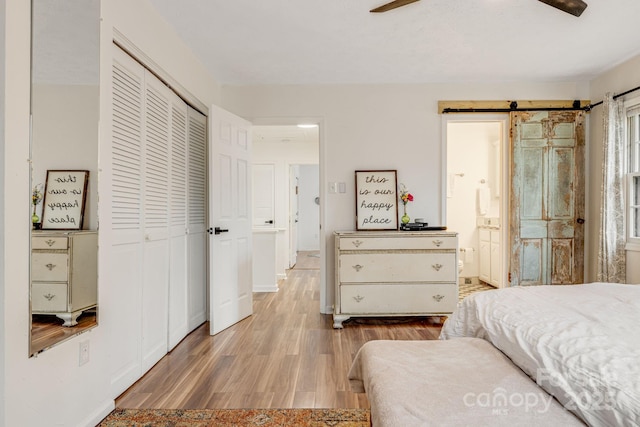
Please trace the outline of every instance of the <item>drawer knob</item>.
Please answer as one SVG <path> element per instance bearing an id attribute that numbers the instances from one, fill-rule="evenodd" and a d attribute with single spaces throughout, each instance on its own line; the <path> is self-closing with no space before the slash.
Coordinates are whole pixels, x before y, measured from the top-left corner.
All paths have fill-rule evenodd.
<path id="1" fill-rule="evenodd" d="M 365 298 L 359 295 L 353 297 L 354 300 L 359 303 L 360 302 Z"/>
<path id="2" fill-rule="evenodd" d="M 55 294 L 47 293 L 49 294 L 43 295 L 45 299 L 46 298 L 49 302 L 50 301 L 55 297 Z"/>
<path id="3" fill-rule="evenodd" d="M 363 267 L 363 266 L 358 264 L 353 266 L 352 267 L 357 271 L 355 272 L 359 272 Z"/>
<path id="4" fill-rule="evenodd" d="M 51 263 L 44 265 L 51 271 L 57 266 Z"/>
<path id="5" fill-rule="evenodd" d="M 437 247 L 440 247 L 444 242 L 441 240 L 433 240 L 433 244 Z"/>
<path id="6" fill-rule="evenodd" d="M 434 270 L 438 271 L 444 266 L 441 264 L 433 264 L 432 267 Z"/>
<path id="7" fill-rule="evenodd" d="M 365 242 L 358 240 L 354 240 L 356 241 L 352 241 L 352 244 L 357 248 L 363 243 Z"/>
<path id="8" fill-rule="evenodd" d="M 435 295 L 433 297 L 434 301 L 435 299 L 438 303 L 439 302 L 443 299 L 444 299 L 444 296 L 439 294 Z"/>
<path id="9" fill-rule="evenodd" d="M 50 247 L 54 245 L 55 244 L 55 240 L 49 239 L 50 240 L 46 240 L 45 243 Z"/>

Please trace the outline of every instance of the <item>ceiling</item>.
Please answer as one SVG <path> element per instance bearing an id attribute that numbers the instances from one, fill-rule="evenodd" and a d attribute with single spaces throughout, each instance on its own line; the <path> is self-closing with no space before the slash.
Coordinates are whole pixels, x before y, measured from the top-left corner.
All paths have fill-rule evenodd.
<path id="1" fill-rule="evenodd" d="M 640 33 L 637 29 L 640 5 L 639 0 L 586 0 L 589 6 L 580 17 L 575 17 L 535 0 L 424 0 L 381 14 L 368 13 L 371 8 L 384 4 L 387 0 L 149 0 L 221 84 L 305 84 L 483 82 L 525 81 L 534 82 L 586 81 L 640 52 Z"/>

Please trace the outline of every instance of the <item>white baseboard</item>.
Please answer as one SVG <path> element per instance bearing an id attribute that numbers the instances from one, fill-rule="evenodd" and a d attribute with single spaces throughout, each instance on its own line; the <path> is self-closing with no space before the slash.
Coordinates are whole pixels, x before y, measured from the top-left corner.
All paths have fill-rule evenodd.
<path id="1" fill-rule="evenodd" d="M 258 285 L 254 284 L 253 287 L 253 292 L 278 292 L 279 288 L 277 284 L 271 285 Z"/>
<path id="2" fill-rule="evenodd" d="M 115 409 L 115 400 L 108 400 L 92 414 L 79 424 L 78 423 L 78 427 L 92 427 L 96 426 L 110 413 Z"/>
<path id="3" fill-rule="evenodd" d="M 287 278 L 287 277 L 286 273 L 279 273 L 281 274 L 277 274 L 276 277 L 277 280 L 283 280 Z"/>

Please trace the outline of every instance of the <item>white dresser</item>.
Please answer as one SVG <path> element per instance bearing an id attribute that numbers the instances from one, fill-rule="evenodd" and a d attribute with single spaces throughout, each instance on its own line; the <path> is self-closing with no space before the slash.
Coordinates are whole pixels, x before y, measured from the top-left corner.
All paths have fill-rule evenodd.
<path id="1" fill-rule="evenodd" d="M 84 311 L 97 306 L 97 231 L 32 231 L 31 283 L 31 306 L 33 314 L 48 314 L 55 315 L 64 321 L 63 326 L 73 326 L 77 324 L 77 317 Z"/>
<path id="2" fill-rule="evenodd" d="M 408 231 L 351 231 L 347 232 L 335 232 L 336 278 L 334 313 L 334 328 L 341 328 L 344 321 L 352 317 L 405 316 L 436 316 L 450 314 L 456 307 L 458 300 L 458 238 L 456 232 Z"/>

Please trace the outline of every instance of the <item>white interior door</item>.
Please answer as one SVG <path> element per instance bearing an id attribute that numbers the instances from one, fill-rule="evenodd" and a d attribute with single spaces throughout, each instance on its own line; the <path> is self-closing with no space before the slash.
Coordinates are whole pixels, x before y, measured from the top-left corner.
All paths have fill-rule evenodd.
<path id="1" fill-rule="evenodd" d="M 187 202 L 187 128 L 186 124 L 187 112 L 187 106 L 177 95 L 173 95 L 171 101 L 170 165 L 169 208 L 170 257 L 169 262 L 169 311 L 168 350 L 173 349 L 188 332 L 187 324 L 188 314 L 187 287 L 188 282 L 187 269 L 187 238 L 186 234 Z"/>
<path id="2" fill-rule="evenodd" d="M 213 105 L 210 112 L 210 133 L 211 137 L 210 164 L 209 230 L 210 234 L 209 266 L 211 297 L 210 331 L 212 335 L 221 331 L 252 314 L 252 235 L 251 212 L 251 155 L 250 123 L 243 119 Z"/>
<path id="3" fill-rule="evenodd" d="M 298 242 L 298 233 L 299 211 L 298 201 L 299 185 L 299 166 L 297 165 L 290 166 L 289 181 L 289 196 L 290 200 L 289 207 L 289 229 L 290 253 L 289 268 L 294 267 L 297 262 Z"/>
<path id="4" fill-rule="evenodd" d="M 206 253 L 207 243 L 206 225 L 207 219 L 207 148 L 207 117 L 188 106 L 188 152 L 187 161 L 188 217 L 187 221 L 188 285 L 188 331 L 190 332 L 206 321 L 207 307 L 207 282 L 206 278 L 207 264 L 207 257 Z"/>

